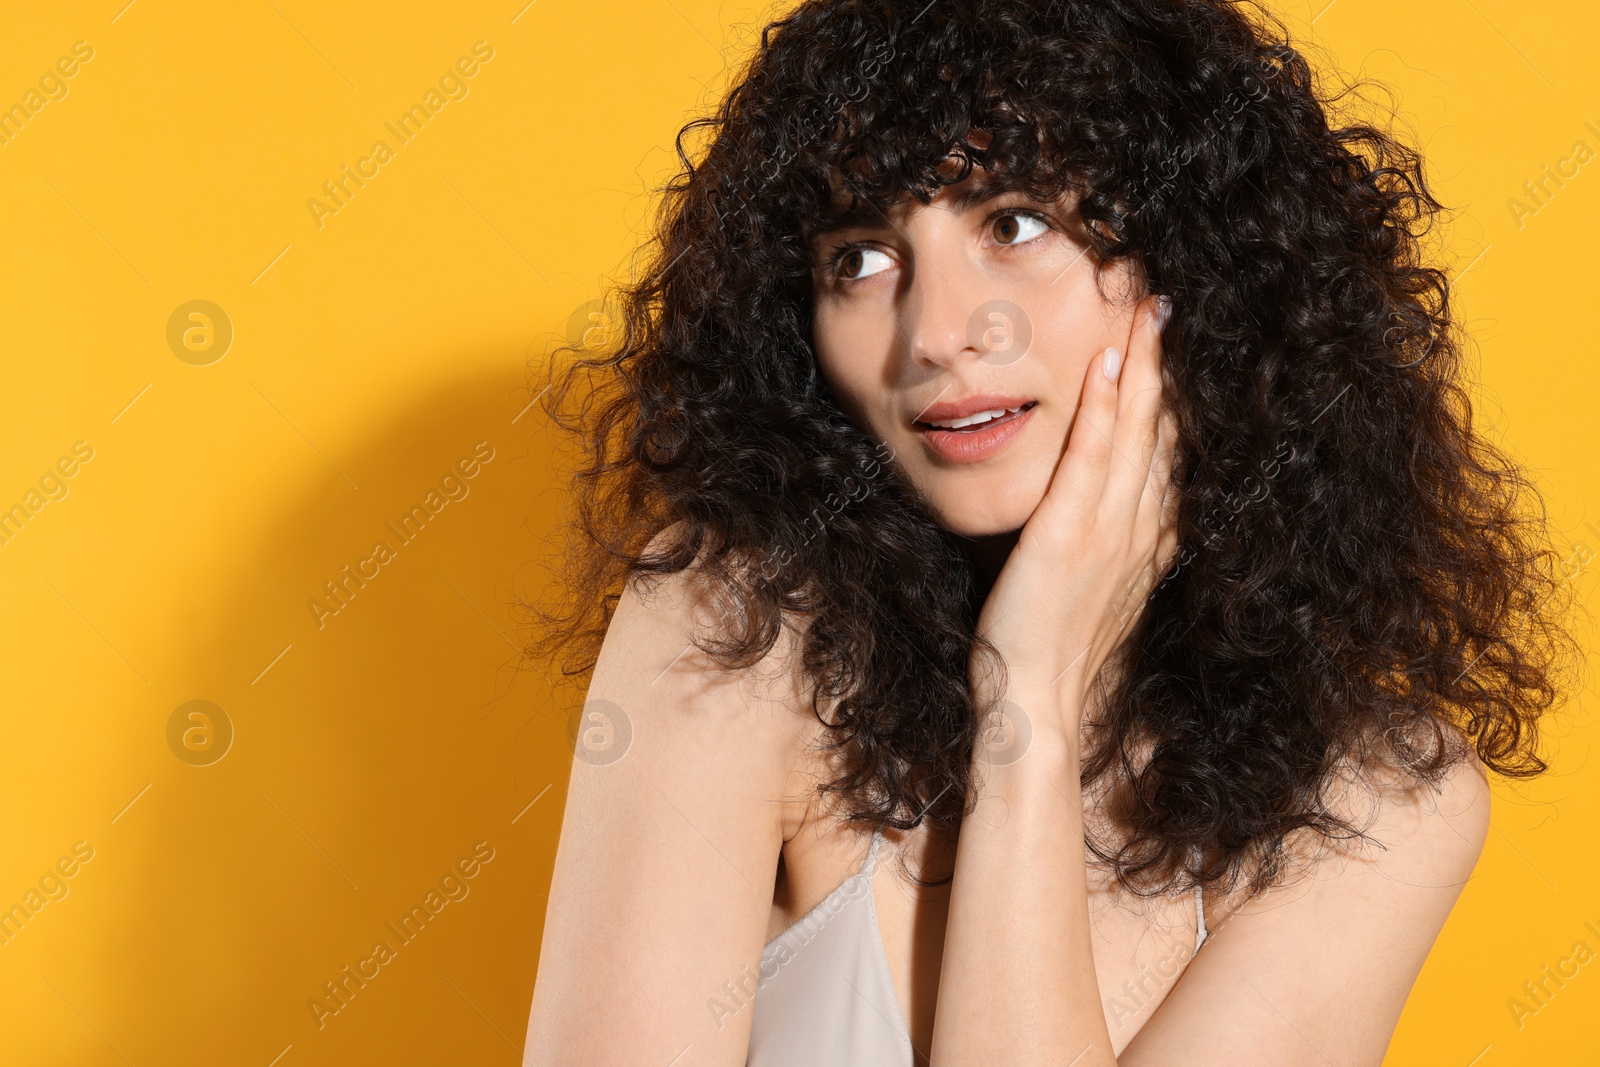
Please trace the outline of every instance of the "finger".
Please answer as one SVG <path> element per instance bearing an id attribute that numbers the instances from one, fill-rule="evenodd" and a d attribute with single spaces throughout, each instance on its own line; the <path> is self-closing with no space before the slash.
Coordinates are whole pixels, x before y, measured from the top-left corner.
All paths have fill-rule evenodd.
<path id="1" fill-rule="evenodd" d="M 1147 540 L 1143 544 L 1157 541 L 1176 526 L 1178 495 L 1173 478 L 1173 467 L 1176 456 L 1176 416 L 1169 410 L 1165 410 L 1158 420 L 1158 439 L 1147 479 L 1140 499 L 1136 527 Z"/>
<path id="2" fill-rule="evenodd" d="M 1157 428 L 1159 439 L 1149 478 L 1139 504 L 1138 533 L 1133 558 L 1146 561 L 1142 574 L 1146 602 L 1163 580 L 1173 573 L 1180 557 L 1181 544 L 1176 523 L 1176 493 L 1170 475 L 1172 469 L 1170 457 L 1175 454 L 1176 419 L 1164 411 Z"/>
<path id="3" fill-rule="evenodd" d="M 1159 438 L 1163 393 L 1160 341 L 1161 317 L 1156 297 L 1143 300 L 1135 312 L 1130 338 L 1128 363 L 1121 382 L 1116 426 L 1113 432 L 1114 459 L 1103 490 L 1100 512 L 1109 517 L 1122 516 L 1128 523 L 1135 519 L 1149 477 Z"/>
<path id="4" fill-rule="evenodd" d="M 1156 563 L 1155 570 L 1158 582 L 1171 573 L 1179 558 L 1181 545 L 1177 529 L 1173 527 L 1166 527 L 1162 532 L 1157 544 L 1155 556 Z"/>
<path id="5" fill-rule="evenodd" d="M 1086 514 L 1100 497 L 1113 453 L 1112 433 L 1115 427 L 1119 388 L 1117 379 L 1123 371 L 1122 353 L 1113 347 L 1096 354 L 1088 361 L 1066 448 L 1038 510 L 1047 526 L 1071 516 Z"/>
<path id="6" fill-rule="evenodd" d="M 1158 452 L 1152 472 L 1153 479 L 1158 468 L 1160 473 L 1159 479 L 1161 503 L 1161 524 L 1164 529 L 1176 527 L 1181 496 L 1177 486 L 1175 469 L 1177 458 L 1178 432 L 1176 415 L 1169 409 L 1162 414 L 1162 444 L 1158 446 Z"/>

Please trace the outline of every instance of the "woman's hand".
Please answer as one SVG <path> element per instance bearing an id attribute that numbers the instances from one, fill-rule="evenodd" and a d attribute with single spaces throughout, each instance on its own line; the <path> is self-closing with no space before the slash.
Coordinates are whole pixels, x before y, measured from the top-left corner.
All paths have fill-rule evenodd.
<path id="1" fill-rule="evenodd" d="M 1176 433 L 1163 403 L 1160 332 L 1166 316 L 1165 305 L 1152 296 L 1136 308 L 1125 360 L 1112 348 L 1090 360 L 1067 446 L 1044 497 L 1031 515 L 982 608 L 977 628 L 1004 656 L 1008 680 L 1003 694 L 995 692 L 996 681 L 975 649 L 972 676 L 979 709 L 989 709 L 997 697 L 1059 709 L 1064 717 L 1060 724 L 1033 722 L 1034 729 L 1057 724 L 1075 739 L 1080 715 L 1100 668 L 1132 628 L 1147 597 L 1177 551 L 1174 500 L 1169 492 Z"/>
<path id="2" fill-rule="evenodd" d="M 1072 1063 L 1109 1067 L 1118 1061 L 1102 1004 L 1090 908 L 1083 798 L 1075 786 L 1081 775 L 1078 727 L 1096 675 L 1128 631 L 1177 545 L 1168 498 L 1174 433 L 1164 417 L 1157 303 L 1152 298 L 1136 306 L 1124 361 L 1118 351 L 1109 377 L 1105 352 L 1090 361 L 1064 453 L 1042 500 L 1024 526 L 980 613 L 977 630 L 1005 660 L 1003 689 L 975 642 L 972 669 L 975 702 L 992 725 L 1006 726 L 1004 748 L 987 731 L 973 757 L 990 765 L 975 788 L 979 801 L 960 826 L 930 1062 L 955 1065 Z M 1011 724 L 1002 700 L 1028 710 Z"/>

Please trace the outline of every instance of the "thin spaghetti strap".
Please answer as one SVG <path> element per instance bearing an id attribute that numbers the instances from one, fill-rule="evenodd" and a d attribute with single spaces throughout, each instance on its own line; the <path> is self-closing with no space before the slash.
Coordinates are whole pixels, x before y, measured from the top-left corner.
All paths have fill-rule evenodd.
<path id="1" fill-rule="evenodd" d="M 1197 917 L 1197 930 L 1195 950 L 1197 953 L 1209 935 L 1204 914 L 1204 886 L 1197 884 L 1194 888 L 1194 893 Z M 1197 865 L 1203 857 L 1203 850 L 1197 846 L 1194 851 Z"/>
<path id="2" fill-rule="evenodd" d="M 874 832 L 867 856 L 857 877 L 871 878 L 875 870 L 879 848 L 883 839 L 883 831 L 881 827 Z"/>

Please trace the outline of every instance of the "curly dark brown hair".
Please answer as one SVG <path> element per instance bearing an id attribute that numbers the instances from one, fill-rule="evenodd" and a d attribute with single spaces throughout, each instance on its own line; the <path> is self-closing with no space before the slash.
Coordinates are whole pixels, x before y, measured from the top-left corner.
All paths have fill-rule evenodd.
<path id="1" fill-rule="evenodd" d="M 1424 240 L 1440 212 L 1417 154 L 1374 120 L 1332 121 L 1350 90 L 1329 91 L 1270 15 L 1223 0 L 806 0 L 772 26 L 720 108 L 679 132 L 680 174 L 665 187 L 650 269 L 616 291 L 616 337 L 557 350 L 545 410 L 584 445 L 560 610 L 541 609 L 534 656 L 565 650 L 568 676 L 590 672 L 624 582 L 697 568 L 730 608 L 718 633 L 699 635 L 699 646 L 731 670 L 758 662 L 791 620 L 804 620 L 803 667 L 840 773 L 824 786 L 857 825 L 957 829 L 968 807 L 977 719 L 967 669 L 986 586 L 962 538 L 943 528 L 880 444 L 841 412 L 812 352 L 812 237 L 845 209 L 929 200 L 976 165 L 1040 200 L 1073 194 L 1100 268 L 1120 260 L 1173 305 L 1163 349 L 1178 426 L 1181 558 L 1153 592 L 1126 646 L 1083 766 L 1085 788 L 1115 786 L 1118 843 L 1087 842 L 1125 887 L 1146 894 L 1199 883 L 1267 887 L 1286 873 L 1288 835 L 1361 836 L 1329 798 L 1337 768 L 1379 759 L 1414 782 L 1434 782 L 1471 753 L 1504 777 L 1540 774 L 1537 721 L 1563 694 L 1573 640 L 1542 501 L 1529 475 L 1475 430 L 1446 273 L 1424 263 Z"/>

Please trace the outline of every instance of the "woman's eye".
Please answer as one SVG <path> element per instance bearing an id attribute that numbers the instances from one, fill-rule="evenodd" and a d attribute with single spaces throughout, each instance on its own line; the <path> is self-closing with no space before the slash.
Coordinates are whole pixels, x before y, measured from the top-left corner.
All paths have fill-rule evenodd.
<path id="1" fill-rule="evenodd" d="M 1025 243 L 1049 228 L 1043 220 L 1028 214 L 1013 213 L 1002 215 L 995 219 L 992 225 L 992 233 L 998 243 L 1012 245 Z"/>
<path id="2" fill-rule="evenodd" d="M 844 280 L 859 280 L 886 269 L 892 265 L 892 259 L 881 250 L 869 248 L 854 248 L 848 250 L 839 257 L 838 264 L 840 275 Z"/>

